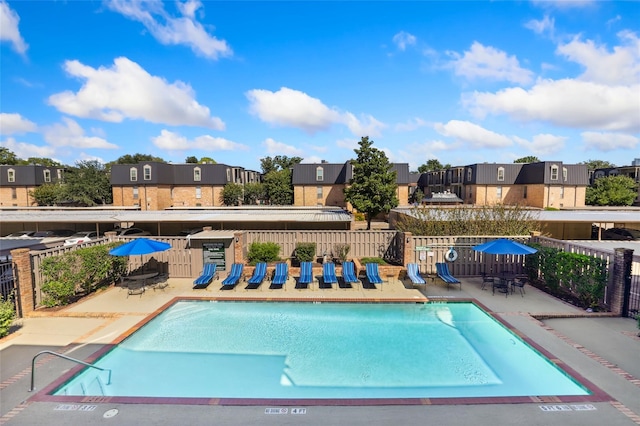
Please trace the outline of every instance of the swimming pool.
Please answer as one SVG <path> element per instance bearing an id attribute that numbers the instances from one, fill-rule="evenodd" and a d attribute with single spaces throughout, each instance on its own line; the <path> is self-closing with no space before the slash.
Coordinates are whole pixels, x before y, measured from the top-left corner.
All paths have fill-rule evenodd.
<path id="1" fill-rule="evenodd" d="M 311 399 L 446 398 L 587 395 L 591 392 L 473 303 L 435 303 L 419 304 L 305 303 L 178 301 L 101 357 L 94 365 L 110 370 L 110 374 L 93 369 L 85 369 L 52 393 L 58 395 L 180 398 Z"/>

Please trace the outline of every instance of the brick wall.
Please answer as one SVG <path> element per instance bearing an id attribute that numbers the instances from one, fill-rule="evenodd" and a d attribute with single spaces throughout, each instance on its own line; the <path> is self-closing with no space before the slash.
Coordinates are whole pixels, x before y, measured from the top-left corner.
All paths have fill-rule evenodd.
<path id="1" fill-rule="evenodd" d="M 35 187 L 15 187 L 15 193 L 16 197 L 13 199 L 13 192 L 12 187 L 0 187 L 0 205 L 5 206 L 17 206 L 24 207 L 33 206 L 37 205 L 29 193 L 35 189 Z"/>

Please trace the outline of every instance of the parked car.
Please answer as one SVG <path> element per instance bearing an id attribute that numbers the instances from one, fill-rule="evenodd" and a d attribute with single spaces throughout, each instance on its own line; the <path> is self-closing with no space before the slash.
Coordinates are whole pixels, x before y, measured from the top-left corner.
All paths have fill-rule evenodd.
<path id="1" fill-rule="evenodd" d="M 12 233 L 6 236 L 5 238 L 24 238 L 33 237 L 36 233 L 36 231 L 30 230 L 26 230 L 24 231 L 20 231 Z"/>
<path id="2" fill-rule="evenodd" d="M 98 238 L 98 235 L 96 231 L 82 231 L 74 234 L 68 239 L 64 241 L 64 246 L 68 246 L 73 245 L 85 243 Z"/>
<path id="3" fill-rule="evenodd" d="M 66 229 L 53 229 L 55 230 L 37 231 L 34 235 L 34 237 L 39 238 L 54 238 L 69 237 L 74 234 L 74 231 Z"/>
<path id="4" fill-rule="evenodd" d="M 193 235 L 199 233 L 203 231 L 203 229 L 202 227 L 198 227 L 200 228 L 187 229 L 180 231 L 179 235 L 182 236 L 188 236 Z"/>
<path id="5" fill-rule="evenodd" d="M 121 236 L 147 236 L 151 235 L 150 233 L 141 229 L 137 228 L 121 228 L 116 230 L 116 235 Z"/>
<path id="6" fill-rule="evenodd" d="M 640 240 L 640 231 L 638 230 L 626 228 L 611 228 L 602 231 L 602 239 L 605 240 Z"/>

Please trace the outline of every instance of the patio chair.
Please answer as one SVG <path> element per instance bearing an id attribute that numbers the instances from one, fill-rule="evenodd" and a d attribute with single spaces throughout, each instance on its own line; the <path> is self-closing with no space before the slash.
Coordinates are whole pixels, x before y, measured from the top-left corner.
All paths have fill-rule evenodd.
<path id="1" fill-rule="evenodd" d="M 422 284 L 426 284 L 426 282 L 422 277 L 420 274 L 419 269 L 419 265 L 416 263 L 411 263 L 407 264 L 407 274 L 412 283 L 412 284 L 417 285 Z"/>
<path id="2" fill-rule="evenodd" d="M 281 289 L 288 280 L 288 264 L 284 262 L 276 264 L 274 273 L 273 277 L 271 281 L 270 289 Z"/>
<path id="3" fill-rule="evenodd" d="M 360 282 L 357 277 L 355 270 L 355 265 L 353 261 L 345 261 L 342 265 L 342 278 L 345 285 L 349 288 L 351 288 L 351 284 Z"/>
<path id="4" fill-rule="evenodd" d="M 448 264 L 440 262 L 436 264 L 436 268 L 437 274 L 447 285 L 447 290 L 450 284 L 453 285 L 458 284 L 461 291 L 461 282 L 457 278 L 453 277 L 449 271 Z"/>
<path id="5" fill-rule="evenodd" d="M 222 281 L 222 285 L 221 290 L 230 290 L 234 288 L 238 283 L 241 279 L 244 265 L 239 263 L 234 263 L 231 268 L 229 275 Z"/>
<path id="6" fill-rule="evenodd" d="M 247 280 L 247 285 L 244 289 L 257 289 L 261 285 L 264 280 L 266 276 L 267 265 L 266 262 L 260 262 L 256 264 L 252 277 Z"/>
<path id="7" fill-rule="evenodd" d="M 296 288 L 305 288 L 309 285 L 314 281 L 313 272 L 312 262 L 308 261 L 300 262 L 300 275 L 297 281 Z"/>
<path id="8" fill-rule="evenodd" d="M 338 283 L 338 279 L 336 274 L 335 265 L 333 262 L 328 262 L 323 264 L 323 288 L 326 288 L 327 284 L 329 288 L 333 288 L 333 283 Z"/>
<path id="9" fill-rule="evenodd" d="M 216 268 L 217 270 L 217 264 L 213 263 L 206 263 L 200 276 L 194 280 L 193 284 L 193 289 L 204 289 L 208 287 L 208 286 L 213 280 L 217 275 Z"/>
<path id="10" fill-rule="evenodd" d="M 515 289 L 518 288 L 520 292 L 522 297 L 523 297 L 525 293 L 524 288 L 528 278 L 526 277 L 516 277 L 511 283 L 511 293 L 513 294 Z"/>
<path id="11" fill-rule="evenodd" d="M 383 281 L 380 276 L 379 272 L 378 263 L 367 263 L 365 266 L 366 274 L 368 282 L 375 288 L 375 284 L 382 284 Z"/>

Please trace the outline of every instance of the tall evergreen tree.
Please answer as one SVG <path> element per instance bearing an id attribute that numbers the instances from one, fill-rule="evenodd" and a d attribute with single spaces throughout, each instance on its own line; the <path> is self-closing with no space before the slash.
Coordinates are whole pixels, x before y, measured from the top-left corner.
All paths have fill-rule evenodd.
<path id="1" fill-rule="evenodd" d="M 373 147 L 373 143 L 367 136 L 361 138 L 359 144 L 360 148 L 354 150 L 357 156 L 356 160 L 350 160 L 353 167 L 353 177 L 350 181 L 350 186 L 345 189 L 345 199 L 358 211 L 364 213 L 367 221 L 367 230 L 371 230 L 371 220 L 379 214 L 387 212 L 398 205 L 397 190 L 397 175 L 384 152 Z"/>

